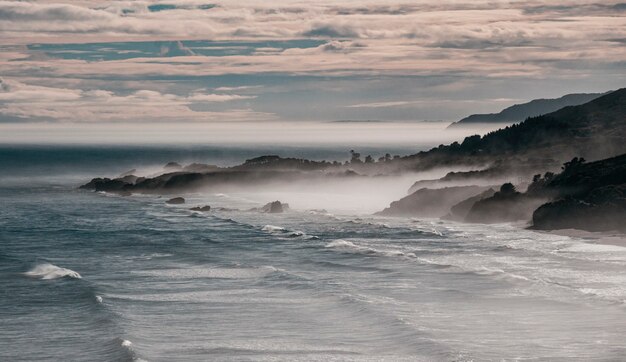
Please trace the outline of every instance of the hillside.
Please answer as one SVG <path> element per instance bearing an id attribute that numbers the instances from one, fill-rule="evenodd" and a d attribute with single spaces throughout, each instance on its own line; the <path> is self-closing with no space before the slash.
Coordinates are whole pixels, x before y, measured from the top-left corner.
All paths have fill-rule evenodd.
<path id="1" fill-rule="evenodd" d="M 513 123 L 520 122 L 530 117 L 534 117 L 553 112 L 565 107 L 584 104 L 608 93 L 582 93 L 580 94 L 569 94 L 559 98 L 553 99 L 537 99 L 526 103 L 514 105 L 505 109 L 498 113 L 482 114 L 474 114 L 460 120 L 450 125 L 449 128 L 453 128 L 480 123 Z"/>
<path id="2" fill-rule="evenodd" d="M 446 146 L 442 145 L 436 148 L 403 158 L 403 161 L 416 162 L 416 168 L 425 168 L 437 165 L 468 164 L 493 164 L 499 162 L 513 167 L 535 163 L 539 168 L 562 163 L 575 157 L 583 157 L 589 160 L 595 160 L 626 153 L 626 87 L 595 99 L 583 105 L 565 107 L 557 111 L 544 115 L 530 118 L 521 123 L 512 125 L 489 133 L 483 136 L 476 135 L 468 137 L 461 143 L 455 142 Z"/>

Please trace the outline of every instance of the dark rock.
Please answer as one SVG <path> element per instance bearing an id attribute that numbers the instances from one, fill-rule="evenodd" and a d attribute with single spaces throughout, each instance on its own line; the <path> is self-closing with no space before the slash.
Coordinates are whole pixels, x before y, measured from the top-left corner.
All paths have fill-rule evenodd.
<path id="1" fill-rule="evenodd" d="M 167 204 L 183 204 L 185 203 L 185 199 L 182 197 L 174 197 L 176 198 L 172 198 L 166 201 Z"/>
<path id="2" fill-rule="evenodd" d="M 261 208 L 259 209 L 254 209 L 256 210 L 267 213 L 281 213 L 289 209 L 289 205 L 285 203 L 281 203 L 280 201 L 275 201 L 269 203 L 265 205 Z"/>
<path id="3" fill-rule="evenodd" d="M 223 211 L 227 212 L 232 211 L 239 211 L 239 209 L 230 208 L 220 207 L 215 207 L 217 208 L 213 208 L 213 210 L 218 211 Z"/>
<path id="4" fill-rule="evenodd" d="M 211 207 L 208 205 L 204 205 L 206 206 L 201 206 L 189 208 L 191 209 L 189 210 L 196 211 L 206 212 L 211 210 Z"/>
<path id="5" fill-rule="evenodd" d="M 210 172 L 215 171 L 219 169 L 218 166 L 214 165 L 203 164 L 197 163 L 193 163 L 184 167 L 183 166 L 183 171 L 190 172 Z"/>
<path id="6" fill-rule="evenodd" d="M 175 162 L 168 162 L 164 167 L 164 169 L 170 171 L 177 170 L 181 170 L 182 168 L 182 167 L 179 163 Z"/>
<path id="7" fill-rule="evenodd" d="M 493 223 L 508 222 L 524 220 L 530 220 L 533 211 L 540 205 L 546 201 L 545 199 L 532 197 L 516 191 L 514 186 L 510 183 L 506 183 L 491 197 L 480 200 L 474 203 L 465 217 L 465 221 L 475 223 Z"/>
<path id="8" fill-rule="evenodd" d="M 126 176 L 133 175 L 135 172 L 136 174 L 136 169 L 132 169 L 130 170 L 125 172 L 119 175 L 119 178 L 122 178 Z"/>
<path id="9" fill-rule="evenodd" d="M 391 206 L 376 214 L 390 216 L 398 216 L 402 215 L 432 217 L 440 217 L 448 212 L 452 206 L 468 198 L 485 191 L 488 187 L 484 186 L 460 186 L 458 187 L 450 187 L 438 189 L 421 189 L 397 201 L 392 202 Z"/>
<path id="10" fill-rule="evenodd" d="M 489 188 L 489 189 L 477 195 L 473 196 L 458 203 L 451 207 L 449 214 L 444 217 L 444 219 L 448 220 L 463 221 L 475 203 L 484 199 L 492 197 L 496 192 L 493 188 Z"/>
<path id="11" fill-rule="evenodd" d="M 549 230 L 568 229 L 581 229 L 589 231 L 626 231 L 626 184 L 617 186 L 612 185 L 592 190 L 584 199 L 569 197 L 541 205 L 532 215 L 533 229 Z"/>
<path id="12" fill-rule="evenodd" d="M 133 185 L 120 179 L 98 178 L 94 178 L 88 183 L 79 187 L 82 189 L 87 189 L 95 191 L 111 192 L 115 192 L 126 191 L 129 186 Z"/>
<path id="13" fill-rule="evenodd" d="M 122 177 L 116 179 L 114 180 L 118 180 L 128 184 L 135 184 L 138 180 L 142 180 L 144 178 L 129 174 L 131 175 L 126 175 Z"/>

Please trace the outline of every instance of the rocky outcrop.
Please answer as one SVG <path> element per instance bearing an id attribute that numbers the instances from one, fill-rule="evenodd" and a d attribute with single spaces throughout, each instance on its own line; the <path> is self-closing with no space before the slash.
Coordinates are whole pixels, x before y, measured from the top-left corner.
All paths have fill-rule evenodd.
<path id="1" fill-rule="evenodd" d="M 190 172 L 210 172 L 215 171 L 219 169 L 219 167 L 215 165 L 204 164 L 198 163 L 193 163 L 183 167 L 183 171 Z"/>
<path id="2" fill-rule="evenodd" d="M 452 206 L 448 215 L 445 216 L 444 219 L 449 220 L 460 221 L 464 221 L 467 215 L 476 202 L 480 201 L 484 199 L 492 197 L 496 192 L 493 188 L 489 188 L 489 189 L 477 195 L 473 196 L 458 203 Z"/>
<path id="3" fill-rule="evenodd" d="M 470 209 L 465 218 L 465 222 L 480 223 L 496 223 L 520 221 L 529 221 L 534 210 L 547 200 L 544 199 L 532 197 L 516 191 L 512 184 L 508 183 L 501 186 L 503 187 L 491 197 L 477 201 Z"/>
<path id="4" fill-rule="evenodd" d="M 179 204 L 183 204 L 185 203 L 185 199 L 182 197 L 174 197 L 176 198 L 172 198 L 166 201 L 167 204 L 170 204 L 174 205 Z"/>
<path id="5" fill-rule="evenodd" d="M 179 163 L 175 162 L 168 162 L 164 167 L 165 170 L 168 171 L 172 172 L 173 171 L 177 171 L 182 169 L 182 167 Z"/>
<path id="6" fill-rule="evenodd" d="M 289 210 L 289 205 L 285 203 L 281 203 L 280 201 L 273 201 L 275 202 L 271 202 L 256 210 L 267 213 L 282 213 L 288 210 Z"/>
<path id="7" fill-rule="evenodd" d="M 583 198 L 568 197 L 542 205 L 533 214 L 532 218 L 533 224 L 532 228 L 544 230 L 571 229 L 581 229 L 589 231 L 626 231 L 626 184 L 613 185 L 597 188 L 593 190 Z"/>
<path id="8" fill-rule="evenodd" d="M 387 216 L 411 216 L 434 217 L 440 217 L 447 214 L 452 206 L 484 191 L 489 187 L 477 186 L 460 186 L 458 187 L 450 187 L 438 189 L 430 189 L 424 188 L 416 191 L 412 194 L 390 204 L 390 206 L 377 214 Z"/>
<path id="9" fill-rule="evenodd" d="M 207 205 L 203 206 L 199 206 L 190 208 L 191 211 L 194 211 L 207 212 L 211 210 L 211 206 Z"/>
<path id="10" fill-rule="evenodd" d="M 99 192 L 111 192 L 116 193 L 123 192 L 127 192 L 129 187 L 131 184 L 121 179 L 99 178 L 94 178 L 88 183 L 84 185 L 80 186 L 80 189 L 87 189 Z"/>

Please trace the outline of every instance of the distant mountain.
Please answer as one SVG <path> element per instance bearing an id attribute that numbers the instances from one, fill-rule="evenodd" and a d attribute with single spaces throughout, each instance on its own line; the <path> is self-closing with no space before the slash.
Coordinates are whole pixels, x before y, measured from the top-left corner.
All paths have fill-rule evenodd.
<path id="1" fill-rule="evenodd" d="M 553 112 L 565 107 L 580 105 L 591 101 L 599 97 L 609 93 L 591 93 L 587 94 L 583 93 L 581 94 L 569 94 L 559 98 L 553 99 L 539 99 L 533 100 L 527 103 L 517 104 L 507 108 L 498 113 L 486 114 L 474 114 L 462 119 L 459 121 L 451 124 L 448 128 L 453 128 L 470 125 L 478 123 L 514 123 L 523 121 L 528 118 L 537 116 Z"/>
<path id="2" fill-rule="evenodd" d="M 455 142 L 449 145 L 443 145 L 414 155 L 403 157 L 402 161 L 416 163 L 414 169 L 422 169 L 440 166 L 467 164 L 465 165 L 493 164 L 499 162 L 504 165 L 518 165 L 538 161 L 544 169 L 548 163 L 540 160 L 552 159 L 556 165 L 575 157 L 584 157 L 589 160 L 596 160 L 626 153 L 626 91 L 626 87 L 602 96 L 582 105 L 565 107 L 557 111 L 540 116 L 528 118 L 524 121 L 489 133 L 483 136 L 476 135 L 467 137 L 461 143 Z"/>

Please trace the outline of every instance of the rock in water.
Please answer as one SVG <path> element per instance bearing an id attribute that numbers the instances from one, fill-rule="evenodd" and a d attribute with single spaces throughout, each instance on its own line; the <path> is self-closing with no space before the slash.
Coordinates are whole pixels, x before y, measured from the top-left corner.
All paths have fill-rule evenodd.
<path id="1" fill-rule="evenodd" d="M 185 203 L 185 199 L 182 197 L 174 197 L 176 198 L 172 198 L 166 201 L 167 204 L 183 204 Z"/>
<path id="2" fill-rule="evenodd" d="M 206 212 L 211 210 L 211 207 L 208 205 L 204 205 L 206 206 L 199 206 L 190 208 L 190 210 L 195 211 L 197 211 Z"/>
<path id="3" fill-rule="evenodd" d="M 263 206 L 261 209 L 262 212 L 271 213 L 281 213 L 288 209 L 289 208 L 288 204 L 284 204 L 279 201 L 274 201 Z"/>

